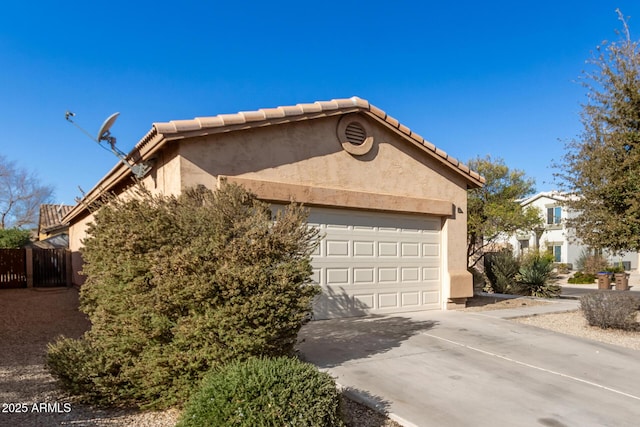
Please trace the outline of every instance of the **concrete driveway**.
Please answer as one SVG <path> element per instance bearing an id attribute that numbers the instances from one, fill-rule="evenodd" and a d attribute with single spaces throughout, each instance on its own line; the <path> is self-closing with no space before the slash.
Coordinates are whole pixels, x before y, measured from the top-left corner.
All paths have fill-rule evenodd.
<path id="1" fill-rule="evenodd" d="M 302 329 L 300 337 L 305 340 L 298 347 L 304 358 L 331 373 L 339 384 L 347 387 L 360 398 L 389 412 L 391 418 L 407 426 L 577 426 L 640 426 L 640 352 L 555 333 L 481 313 L 457 312 L 425 312 L 410 315 L 332 320 L 311 322 Z"/>

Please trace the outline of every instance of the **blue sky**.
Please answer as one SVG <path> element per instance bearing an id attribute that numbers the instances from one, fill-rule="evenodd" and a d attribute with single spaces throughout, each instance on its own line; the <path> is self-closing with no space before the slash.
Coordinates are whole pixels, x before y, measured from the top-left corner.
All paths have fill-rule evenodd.
<path id="1" fill-rule="evenodd" d="M 640 4 L 637 0 L 497 1 L 407 1 L 273 2 L 142 1 L 72 2 L 8 2 L 0 15 L 0 153 L 31 170 L 56 189 L 54 202 L 73 204 L 80 185 L 87 192 L 118 160 L 63 119 L 67 109 L 76 113 L 75 121 L 94 135 L 106 117 L 117 111 L 121 113 L 111 132 L 126 153 L 151 129 L 152 123 L 354 96 L 363 97 L 453 156 L 463 161 L 488 154 L 536 179 L 538 191 L 553 189 L 551 162 L 561 159 L 565 141 L 580 134 L 579 105 L 587 99 L 578 79 L 591 53 L 604 40 L 614 40 L 620 25 L 614 10 L 619 7 L 629 20 L 633 39 L 640 33 Z"/>

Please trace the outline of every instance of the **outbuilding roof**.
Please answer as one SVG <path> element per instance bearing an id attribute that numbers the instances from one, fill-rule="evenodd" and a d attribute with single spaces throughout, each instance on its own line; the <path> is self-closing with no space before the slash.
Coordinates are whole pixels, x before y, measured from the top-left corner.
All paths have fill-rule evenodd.
<path id="1" fill-rule="evenodd" d="M 63 218 L 72 210 L 74 206 L 59 204 L 41 204 L 39 212 L 39 222 L 38 233 L 47 233 L 55 230 L 59 228 L 64 227 Z"/>

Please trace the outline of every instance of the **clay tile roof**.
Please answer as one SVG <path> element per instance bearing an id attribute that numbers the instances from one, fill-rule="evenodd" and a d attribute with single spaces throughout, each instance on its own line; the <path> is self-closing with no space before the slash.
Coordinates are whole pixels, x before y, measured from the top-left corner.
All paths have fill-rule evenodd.
<path id="1" fill-rule="evenodd" d="M 40 205 L 39 230 L 41 232 L 45 232 L 64 226 L 62 218 L 73 209 L 73 206 L 65 205 L 44 204 Z"/>

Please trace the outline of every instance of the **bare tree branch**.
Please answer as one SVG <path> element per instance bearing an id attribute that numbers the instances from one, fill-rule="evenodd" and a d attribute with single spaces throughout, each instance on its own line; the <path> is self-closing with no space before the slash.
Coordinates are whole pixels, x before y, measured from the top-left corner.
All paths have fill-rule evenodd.
<path id="1" fill-rule="evenodd" d="M 30 227 L 36 226 L 38 219 L 39 205 L 50 202 L 53 194 L 53 187 L 42 184 L 34 174 L 20 167 L 13 161 L 7 160 L 5 156 L 0 155 L 0 229 Z"/>

